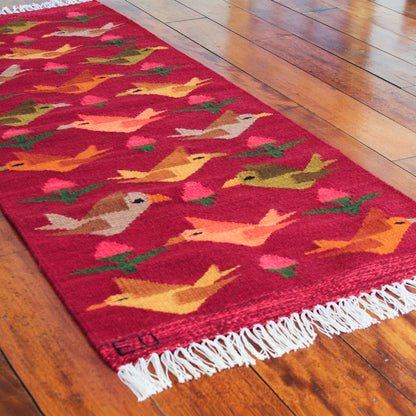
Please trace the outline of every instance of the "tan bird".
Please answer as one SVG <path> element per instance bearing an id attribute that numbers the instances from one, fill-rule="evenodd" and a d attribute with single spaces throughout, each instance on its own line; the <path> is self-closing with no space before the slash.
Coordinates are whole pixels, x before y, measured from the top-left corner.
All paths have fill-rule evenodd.
<path id="1" fill-rule="evenodd" d="M 136 279 L 126 278 L 117 278 L 113 279 L 122 293 L 110 296 L 102 303 L 93 305 L 87 308 L 88 311 L 99 309 L 108 306 L 118 306 L 138 308 L 158 312 L 162 312 L 182 315 L 191 313 L 199 309 L 206 300 L 215 294 L 223 287 L 233 281 L 238 275 L 233 276 L 223 280 L 218 280 L 230 274 L 240 266 L 237 266 L 221 272 L 217 265 L 212 264 L 200 279 L 192 285 L 186 284 L 174 284 L 160 283 Z"/>
<path id="2" fill-rule="evenodd" d="M 182 147 L 177 147 L 174 151 L 148 172 L 133 171 L 125 170 L 118 170 L 119 177 L 109 178 L 112 179 L 121 180 L 125 183 L 156 182 L 176 182 L 184 180 L 200 169 L 206 163 L 213 158 L 227 155 L 223 153 L 206 153 L 190 154 Z"/>
<path id="3" fill-rule="evenodd" d="M 59 31 L 56 31 L 52 33 L 41 36 L 43 37 L 49 37 L 56 36 L 60 37 L 65 36 L 91 37 L 97 37 L 102 35 L 109 31 L 114 29 L 120 26 L 110 22 L 106 24 L 99 28 L 93 28 L 71 27 L 58 27 Z"/>
<path id="4" fill-rule="evenodd" d="M 22 60 L 41 59 L 47 59 L 51 60 L 70 53 L 75 51 L 81 47 L 72 47 L 68 44 L 67 44 L 55 50 L 46 50 L 23 48 L 11 48 L 12 53 L 0 56 L 0 59 L 18 59 Z"/>
<path id="5" fill-rule="evenodd" d="M 6 82 L 14 79 L 19 77 L 20 76 L 25 72 L 29 70 L 30 69 L 21 69 L 19 65 L 15 64 L 13 64 L 7 68 L 1 73 L 0 74 L 0 85 L 5 83 Z"/>
<path id="6" fill-rule="evenodd" d="M 179 98 L 187 96 L 191 92 L 196 89 L 204 85 L 209 84 L 209 80 L 201 80 L 195 76 L 194 78 L 184 84 L 164 83 L 132 83 L 136 87 L 123 92 L 118 94 L 115 96 L 138 95 L 157 95 L 166 96 L 174 98 Z"/>

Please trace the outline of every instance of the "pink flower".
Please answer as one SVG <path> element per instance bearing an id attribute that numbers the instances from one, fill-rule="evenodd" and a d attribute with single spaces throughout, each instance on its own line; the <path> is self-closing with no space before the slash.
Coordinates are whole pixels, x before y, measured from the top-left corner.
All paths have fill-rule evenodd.
<path id="1" fill-rule="evenodd" d="M 126 144 L 126 145 L 128 148 L 132 148 L 137 147 L 144 146 L 156 143 L 156 142 L 154 139 L 146 138 L 142 136 L 131 136 L 128 140 Z"/>
<path id="2" fill-rule="evenodd" d="M 193 95 L 188 98 L 188 103 L 192 105 L 193 104 L 200 104 L 206 102 L 215 100 L 215 98 L 210 96 L 198 95 Z"/>
<path id="3" fill-rule="evenodd" d="M 337 199 L 346 197 L 351 195 L 344 192 L 336 190 L 329 188 L 320 188 L 318 191 L 318 200 L 323 203 L 326 202 L 332 201 Z"/>
<path id="4" fill-rule="evenodd" d="M 24 42 L 32 42 L 36 39 L 26 36 L 18 35 L 20 36 L 16 36 L 14 40 L 15 43 Z"/>
<path id="5" fill-rule="evenodd" d="M 42 191 L 46 193 L 51 192 L 53 192 L 77 186 L 77 184 L 76 183 L 55 178 L 51 178 L 42 186 Z"/>
<path id="6" fill-rule="evenodd" d="M 100 97 L 92 95 L 87 95 L 86 97 L 85 95 L 81 101 L 82 106 L 83 105 L 92 105 L 102 103 L 107 101 L 107 99 L 105 98 Z"/>
<path id="7" fill-rule="evenodd" d="M 260 266 L 264 269 L 270 269 L 274 270 L 283 269 L 297 264 L 299 263 L 295 260 L 289 258 L 277 256 L 278 255 L 263 255 L 260 259 Z"/>
<path id="8" fill-rule="evenodd" d="M 67 15 L 68 18 L 70 18 L 84 16 L 84 14 L 77 12 L 68 12 Z"/>
<path id="9" fill-rule="evenodd" d="M 165 65 L 161 63 L 149 62 L 144 62 L 140 67 L 141 70 L 147 70 L 155 68 L 162 67 Z"/>
<path id="10" fill-rule="evenodd" d="M 106 34 L 104 35 L 99 39 L 102 41 L 109 41 L 117 39 L 121 39 L 122 37 L 123 36 L 113 35 Z"/>
<path id="11" fill-rule="evenodd" d="M 60 64 L 52 62 L 47 62 L 43 68 L 43 69 L 47 71 L 50 70 L 57 70 L 66 69 L 69 67 L 66 65 Z"/>
<path id="12" fill-rule="evenodd" d="M 31 131 L 27 129 L 8 129 L 3 133 L 2 138 L 6 139 L 7 138 L 13 137 L 26 134 L 31 133 Z"/>
<path id="13" fill-rule="evenodd" d="M 131 247 L 123 244 L 116 243 L 116 242 L 107 241 L 103 241 L 97 245 L 94 257 L 96 260 L 116 255 L 128 252 L 129 251 L 134 251 L 134 248 Z"/>
<path id="14" fill-rule="evenodd" d="M 255 147 L 263 145 L 268 143 L 272 143 L 276 141 L 273 139 L 257 136 L 252 136 L 248 138 L 247 143 L 248 147 L 252 148 Z"/>
<path id="15" fill-rule="evenodd" d="M 187 201 L 196 200 L 212 196 L 214 193 L 212 190 L 204 186 L 198 182 L 189 182 L 185 183 L 184 188 L 182 195 L 182 200 Z"/>

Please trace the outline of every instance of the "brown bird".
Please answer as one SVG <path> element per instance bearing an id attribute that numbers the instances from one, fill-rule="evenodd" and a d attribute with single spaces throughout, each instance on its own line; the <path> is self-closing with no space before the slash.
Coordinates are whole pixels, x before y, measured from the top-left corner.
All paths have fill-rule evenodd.
<path id="1" fill-rule="evenodd" d="M 99 58 L 91 57 L 93 58 L 88 58 L 86 63 L 99 64 L 131 65 L 135 64 L 146 58 L 156 50 L 160 50 L 167 49 L 167 47 L 147 47 L 140 49 L 134 45 L 130 45 L 114 56 L 110 58 Z"/>
<path id="2" fill-rule="evenodd" d="M 51 224 L 37 228 L 37 230 L 65 230 L 54 235 L 64 235 L 85 234 L 111 236 L 121 233 L 153 203 L 172 200 L 171 198 L 160 194 L 151 195 L 138 192 L 133 192 L 125 193 L 118 191 L 104 198 L 96 203 L 87 214 L 80 219 L 73 218 L 58 214 L 51 213 L 45 214 Z"/>
<path id="3" fill-rule="evenodd" d="M 13 64 L 4 70 L 0 75 L 0 85 L 6 82 L 14 79 L 19 77 L 20 76 L 25 72 L 29 70 L 30 69 L 21 69 L 19 65 L 15 64 Z"/>
<path id="4" fill-rule="evenodd" d="M 109 31 L 122 25 L 116 25 L 110 22 L 104 25 L 100 28 L 92 28 L 70 27 L 58 27 L 59 31 L 56 31 L 52 33 L 44 35 L 41 37 L 62 36 L 67 36 L 90 37 L 97 37 L 102 35 Z"/>
<path id="5" fill-rule="evenodd" d="M 320 248 L 304 253 L 308 255 L 326 252 L 322 257 L 327 257 L 334 256 L 346 253 L 365 252 L 380 254 L 380 255 L 393 253 L 396 249 L 407 231 L 411 225 L 416 219 L 408 219 L 401 217 L 388 217 L 380 210 L 376 208 L 371 208 L 356 234 L 350 240 L 315 240 L 314 243 Z"/>
<path id="6" fill-rule="evenodd" d="M 121 74 L 113 74 L 109 75 L 105 74 L 99 75 L 94 75 L 88 70 L 81 73 L 72 79 L 65 82 L 59 86 L 38 85 L 34 85 L 35 90 L 28 90 L 28 92 L 50 92 L 55 93 L 76 94 L 83 93 L 88 91 L 94 88 L 109 79 L 124 76 Z"/>
<path id="7" fill-rule="evenodd" d="M 56 108 L 62 107 L 69 106 L 69 104 L 62 103 L 54 104 L 39 104 L 35 103 L 31 98 L 20 105 L 16 107 L 12 110 L 0 116 L 0 125 L 15 126 L 21 126 L 29 124 L 30 122 L 43 115 Z"/>
<path id="8" fill-rule="evenodd" d="M 153 311 L 184 315 L 198 310 L 203 303 L 209 298 L 215 294 L 223 287 L 235 279 L 238 275 L 233 276 L 223 280 L 219 279 L 230 274 L 240 266 L 237 266 L 221 272 L 217 265 L 212 264 L 200 279 L 192 285 L 186 284 L 174 284 L 160 283 L 136 279 L 122 278 L 117 278 L 113 279 L 122 293 L 110 296 L 102 303 L 93 305 L 87 308 L 88 311 L 94 310 L 108 306 L 119 306 L 139 308 Z"/>
<path id="9" fill-rule="evenodd" d="M 95 146 L 91 145 L 87 149 L 73 157 L 71 156 L 67 156 L 40 154 L 35 154 L 27 152 L 13 152 L 17 159 L 7 163 L 4 167 L 0 167 L 0 171 L 6 170 L 25 171 L 52 171 L 65 172 L 73 170 L 86 163 L 88 163 L 102 157 L 102 154 L 110 150 L 110 149 L 97 150 Z"/>
<path id="10" fill-rule="evenodd" d="M 41 21 L 37 22 L 33 21 L 27 21 L 21 18 L 12 21 L 0 27 L 0 34 L 19 34 L 27 30 L 40 24 L 47 23 L 49 22 L 47 21 Z"/>
<path id="11" fill-rule="evenodd" d="M 0 59 L 18 59 L 22 60 L 41 59 L 54 59 L 64 55 L 75 51 L 80 48 L 79 46 L 75 47 L 71 47 L 69 44 L 67 44 L 55 50 L 44 50 L 24 48 L 11 48 L 12 53 L 0 56 Z"/>
<path id="12" fill-rule="evenodd" d="M 239 115 L 234 113 L 233 111 L 227 110 L 218 118 L 205 129 L 194 129 L 176 128 L 176 131 L 180 134 L 169 136 L 172 137 L 180 137 L 190 139 L 232 139 L 237 137 L 250 127 L 257 119 L 267 116 L 272 115 L 271 113 L 249 114 L 245 114 Z"/>
<path id="13" fill-rule="evenodd" d="M 118 94 L 115 96 L 136 95 L 157 95 L 166 96 L 174 98 L 179 98 L 184 97 L 197 88 L 209 84 L 209 80 L 201 80 L 195 76 L 189 81 L 183 84 L 165 83 L 132 83 L 136 87 L 123 92 Z"/>

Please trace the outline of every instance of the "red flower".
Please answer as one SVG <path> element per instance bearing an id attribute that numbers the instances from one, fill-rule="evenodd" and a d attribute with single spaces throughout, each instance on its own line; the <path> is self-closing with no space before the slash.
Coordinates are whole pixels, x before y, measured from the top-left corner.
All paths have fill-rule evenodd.
<path id="1" fill-rule="evenodd" d="M 107 101 L 107 99 L 100 97 L 92 95 L 87 95 L 86 97 L 85 95 L 81 101 L 82 106 L 83 105 L 93 105 L 102 103 Z"/>
<path id="2" fill-rule="evenodd" d="M 70 18 L 84 16 L 84 14 L 77 12 L 68 12 L 67 15 L 68 18 Z"/>
<path id="3" fill-rule="evenodd" d="M 144 62 L 140 67 L 141 70 L 147 70 L 156 68 L 165 66 L 161 63 L 149 62 Z"/>
<path id="4" fill-rule="evenodd" d="M 295 260 L 289 258 L 277 256 L 278 255 L 263 255 L 260 259 L 260 266 L 264 269 L 271 269 L 276 270 L 283 269 L 297 264 L 299 263 Z"/>
<path id="5" fill-rule="evenodd" d="M 53 192 L 77 186 L 77 184 L 73 182 L 69 181 L 62 180 L 57 178 L 51 178 L 42 186 L 42 191 L 46 193 Z"/>
<path id="6" fill-rule="evenodd" d="M 248 147 L 252 148 L 266 144 L 275 142 L 275 140 L 268 138 L 257 136 L 252 136 L 248 138 L 247 143 Z"/>
<path id="7" fill-rule="evenodd" d="M 96 260 L 116 255 L 125 253 L 129 251 L 134 251 L 134 248 L 131 247 L 123 244 L 116 243 L 116 242 L 107 241 L 103 241 L 97 245 L 94 257 Z"/>
<path id="8" fill-rule="evenodd" d="M 27 129 L 8 129 L 3 133 L 2 138 L 4 139 L 17 136 L 31 133 L 31 131 Z"/>
<path id="9" fill-rule="evenodd" d="M 20 36 L 16 36 L 14 40 L 15 43 L 26 42 L 30 42 L 30 43 L 34 41 L 35 39 L 31 37 L 19 35 Z"/>
<path id="10" fill-rule="evenodd" d="M 346 197 L 351 195 L 344 192 L 336 190 L 329 188 L 320 188 L 318 191 L 318 200 L 323 203 L 335 200 Z"/>
<path id="11" fill-rule="evenodd" d="M 192 105 L 195 104 L 199 104 L 215 100 L 215 98 L 210 96 L 198 95 L 193 95 L 188 98 L 188 103 Z"/>
<path id="12" fill-rule="evenodd" d="M 184 186 L 183 194 L 182 195 L 182 199 L 185 201 L 198 200 L 200 199 L 209 197 L 213 195 L 214 193 L 212 190 L 204 186 L 198 182 L 187 182 Z"/>
<path id="13" fill-rule="evenodd" d="M 47 62 L 43 68 L 43 69 L 47 71 L 50 70 L 61 70 L 66 69 L 69 67 L 66 65 L 60 64 L 53 62 Z"/>
<path id="14" fill-rule="evenodd" d="M 129 149 L 137 147 L 144 146 L 156 143 L 156 141 L 154 139 L 146 138 L 142 136 L 131 136 L 128 140 L 126 144 L 126 145 Z"/>
<path id="15" fill-rule="evenodd" d="M 104 35 L 99 39 L 102 41 L 109 41 L 117 39 L 121 39 L 122 37 L 123 36 L 113 35 L 106 34 Z"/>

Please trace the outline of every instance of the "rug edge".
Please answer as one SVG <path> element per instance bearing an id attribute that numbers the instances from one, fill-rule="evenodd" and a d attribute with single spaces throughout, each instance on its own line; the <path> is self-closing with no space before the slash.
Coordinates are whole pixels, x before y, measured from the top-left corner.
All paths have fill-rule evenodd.
<path id="1" fill-rule="evenodd" d="M 15 14 L 46 9 L 50 9 L 78 4 L 89 2 L 94 0 L 50 0 L 44 2 L 40 4 L 34 3 L 21 5 L 7 6 L 0 8 L 0 15 L 6 15 Z"/>
<path id="2" fill-rule="evenodd" d="M 180 347 L 173 351 L 166 351 L 159 355 L 154 353 L 147 359 L 141 358 L 134 364 L 123 365 L 118 370 L 119 379 L 136 395 L 138 401 L 143 401 L 155 394 L 172 387 L 173 383 L 168 373 L 172 373 L 181 384 L 204 375 L 212 375 L 219 371 L 237 366 L 255 365 L 256 361 L 279 357 L 289 352 L 312 345 L 319 332 L 329 337 L 366 328 L 381 321 L 403 315 L 416 309 L 416 277 L 401 282 L 383 286 L 370 292 L 322 305 L 318 305 L 312 310 L 304 310 L 301 314 L 295 313 L 276 322 L 271 320 L 265 325 L 256 325 L 253 329 L 243 328 L 239 333 L 231 332 L 224 336 L 220 335 L 211 340 L 206 339 L 198 343 L 193 343 L 186 347 Z"/>

